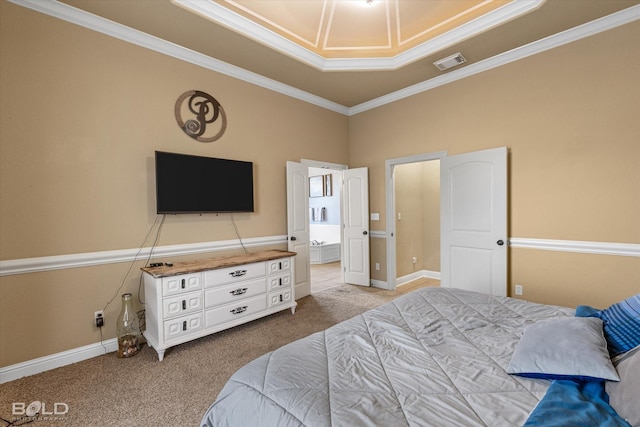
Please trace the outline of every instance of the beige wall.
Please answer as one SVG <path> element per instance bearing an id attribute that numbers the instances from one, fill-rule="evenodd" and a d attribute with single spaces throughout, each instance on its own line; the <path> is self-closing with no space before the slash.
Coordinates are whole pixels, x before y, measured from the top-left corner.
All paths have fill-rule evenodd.
<path id="1" fill-rule="evenodd" d="M 640 22 L 635 22 L 378 108 L 350 117 L 349 166 L 370 168 L 371 212 L 380 212 L 380 221 L 372 222 L 372 229 L 382 229 L 386 225 L 384 160 L 446 150 L 453 154 L 504 146 L 509 148 L 509 237 L 640 244 L 640 84 L 640 58 L 637 41 L 640 37 Z M 509 285 L 520 284 L 524 287 L 523 298 L 546 303 L 570 305 L 587 304 L 602 307 L 640 291 L 640 261 L 637 257 L 573 254 L 518 248 L 510 248 Z M 378 244 L 372 251 L 372 259 L 385 260 L 384 247 Z"/>
<path id="2" fill-rule="evenodd" d="M 423 251 L 424 256 L 423 265 L 423 269 L 432 272 L 440 272 L 440 161 L 428 161 L 422 163 L 422 176 L 423 218 L 424 228 Z"/>
<path id="3" fill-rule="evenodd" d="M 446 149 L 452 154 L 508 145 L 510 154 L 510 237 L 640 243 L 640 153 L 639 88 L 640 61 L 637 50 L 640 26 L 637 22 L 350 118 L 1 1 L 0 15 L 0 259 L 4 260 L 138 248 L 155 220 L 153 169 L 154 149 L 254 161 L 256 177 L 256 213 L 235 215 L 240 235 L 245 238 L 286 234 L 284 165 L 287 160 L 312 159 L 370 167 L 370 210 L 382 214 L 371 228 L 381 230 L 385 223 L 384 160 Z M 117 264 L 0 277 L 0 367 L 99 342 L 101 333 L 91 325 L 93 313 L 115 296 L 116 300 L 107 309 L 103 339 L 112 338 L 121 292 L 138 293 L 140 265 Z M 590 255 L 511 249 L 510 284 L 523 284 L 526 298 L 547 303 L 605 305 L 640 290 L 638 258 Z M 191 89 L 207 91 L 221 102 L 229 118 L 228 128 L 221 140 L 208 144 L 197 143 L 185 136 L 175 123 L 172 106 L 179 95 Z M 167 216 L 158 244 L 166 245 L 236 239 L 228 216 Z M 386 280 L 385 239 L 371 239 L 371 261 L 381 263 L 381 270 L 371 272 L 375 280 Z"/>
<path id="4" fill-rule="evenodd" d="M 424 240 L 423 201 L 422 192 L 423 184 L 421 163 L 411 163 L 396 166 L 394 170 L 395 200 L 396 254 L 396 270 L 399 278 L 423 269 L 424 251 Z M 411 262 L 415 256 L 417 263 Z"/>
<path id="5" fill-rule="evenodd" d="M 0 4 L 1 77 L 0 168 L 0 257 L 4 260 L 139 248 L 155 220 L 154 150 L 171 151 L 254 162 L 256 213 L 233 215 L 242 238 L 286 235 L 285 164 L 287 160 L 311 159 L 347 164 L 348 120 L 346 116 L 147 50 L 17 6 L 2 0 Z M 139 262 L 125 281 L 129 263 L 0 277 L 0 367 L 101 341 L 100 333 L 92 324 L 93 313 L 117 296 L 105 313 L 104 339 L 114 338 L 116 318 L 120 308 L 119 294 L 128 291 L 138 294 Z M 179 95 L 193 89 L 205 91 L 222 103 L 228 118 L 228 129 L 220 141 L 200 144 L 183 134 L 174 117 L 174 104 Z M 158 242 L 158 246 L 237 239 L 228 214 L 167 216 Z M 154 233 L 145 246 L 152 245 Z"/>
<path id="6" fill-rule="evenodd" d="M 394 169 L 395 198 L 396 248 L 396 273 L 398 278 L 422 271 L 440 272 L 440 239 L 439 160 L 429 161 L 396 165 Z M 416 258 L 416 263 L 411 259 Z"/>

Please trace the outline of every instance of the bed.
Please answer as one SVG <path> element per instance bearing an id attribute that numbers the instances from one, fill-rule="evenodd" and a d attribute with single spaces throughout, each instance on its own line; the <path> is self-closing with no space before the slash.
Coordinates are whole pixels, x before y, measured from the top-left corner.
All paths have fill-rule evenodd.
<path id="1" fill-rule="evenodd" d="M 526 358 L 530 352 L 523 345 L 525 329 L 532 325 L 550 325 L 553 335 L 558 321 L 576 322 L 575 309 L 531 303 L 518 299 L 499 297 L 450 288 L 423 288 L 400 297 L 384 305 L 273 351 L 244 366 L 231 377 L 202 419 L 201 426 L 475 426 L 523 426 L 538 406 L 551 385 L 572 379 L 560 370 L 560 377 L 542 377 L 514 371 L 526 367 L 527 361 L 512 361 L 519 348 Z M 601 368 L 610 378 L 595 378 L 599 384 L 618 381 L 617 373 L 607 354 Z M 579 319 L 597 328 L 601 319 L 586 316 Z M 594 379 L 580 371 L 581 378 Z M 550 341 L 566 341 L 553 337 Z M 539 414 L 543 419 L 548 413 Z"/>

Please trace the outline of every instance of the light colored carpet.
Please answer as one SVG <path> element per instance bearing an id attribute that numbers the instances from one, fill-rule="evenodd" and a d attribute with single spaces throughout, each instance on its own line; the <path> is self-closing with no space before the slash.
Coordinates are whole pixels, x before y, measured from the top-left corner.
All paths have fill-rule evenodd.
<path id="1" fill-rule="evenodd" d="M 288 310 L 169 349 L 161 363 L 152 347 L 144 346 L 140 354 L 128 359 L 119 359 L 112 353 L 0 385 L 0 419 L 0 427 L 16 420 L 12 415 L 12 402 L 45 402 L 47 412 L 52 411 L 54 402 L 67 403 L 69 412 L 57 420 L 36 419 L 31 425 L 38 426 L 60 425 L 69 426 L 197 426 L 203 414 L 213 402 L 228 379 L 236 370 L 248 362 L 283 345 L 331 326 L 391 300 L 418 287 L 440 285 L 437 280 L 421 279 L 421 281 L 400 287 L 397 292 L 342 284 L 299 300 L 295 315 Z"/>

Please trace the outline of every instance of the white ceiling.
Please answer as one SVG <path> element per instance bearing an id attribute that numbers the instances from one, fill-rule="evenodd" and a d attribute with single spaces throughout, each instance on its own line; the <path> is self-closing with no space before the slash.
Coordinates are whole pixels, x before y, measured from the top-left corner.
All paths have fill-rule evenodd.
<path id="1" fill-rule="evenodd" d="M 640 0 L 374 0 L 373 6 L 366 6 L 364 0 L 15 0 L 9 1 L 197 64 L 347 114 L 352 114 L 416 92 L 618 26 L 640 20 Z M 461 51 L 468 62 L 443 73 L 432 62 Z"/>

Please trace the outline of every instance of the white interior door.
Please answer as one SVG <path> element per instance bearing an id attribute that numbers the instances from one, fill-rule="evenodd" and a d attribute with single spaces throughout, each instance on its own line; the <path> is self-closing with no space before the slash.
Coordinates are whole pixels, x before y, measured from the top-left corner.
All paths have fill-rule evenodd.
<path id="1" fill-rule="evenodd" d="M 499 148 L 446 157 L 441 160 L 441 286 L 458 288 L 486 293 L 497 296 L 506 296 L 507 292 L 506 274 L 507 264 L 507 147 Z"/>
<path id="2" fill-rule="evenodd" d="M 295 299 L 301 298 L 310 294 L 309 229 L 309 198 L 308 175 L 308 167 L 300 163 L 292 162 L 287 162 L 286 166 L 287 196 L 287 216 L 288 250 L 297 253 L 294 259 L 295 289 Z"/>
<path id="3" fill-rule="evenodd" d="M 343 171 L 343 247 L 344 279 L 346 283 L 364 286 L 370 286 L 370 273 L 369 234 L 369 207 L 368 168 L 356 168 Z"/>

